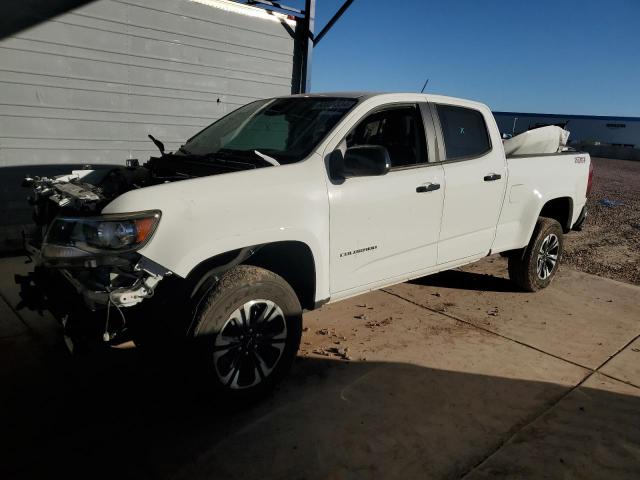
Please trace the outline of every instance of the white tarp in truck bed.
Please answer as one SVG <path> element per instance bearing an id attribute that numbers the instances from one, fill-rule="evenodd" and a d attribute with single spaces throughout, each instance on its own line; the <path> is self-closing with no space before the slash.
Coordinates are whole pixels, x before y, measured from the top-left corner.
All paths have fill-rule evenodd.
<path id="1" fill-rule="evenodd" d="M 547 126 L 539 128 L 533 129 L 518 135 L 510 139 L 504 140 L 503 144 L 506 156 L 521 155 L 528 155 L 556 153 L 562 150 L 566 146 L 570 132 L 557 126 Z"/>

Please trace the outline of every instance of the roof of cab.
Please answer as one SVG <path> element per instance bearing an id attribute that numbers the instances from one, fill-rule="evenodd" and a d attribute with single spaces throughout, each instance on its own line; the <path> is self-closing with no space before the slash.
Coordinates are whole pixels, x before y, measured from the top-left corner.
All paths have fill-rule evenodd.
<path id="1" fill-rule="evenodd" d="M 347 98 L 351 98 L 361 100 L 379 96 L 388 96 L 390 100 L 395 99 L 401 99 L 403 96 L 410 97 L 410 101 L 416 101 L 423 99 L 429 102 L 442 103 L 449 103 L 458 104 L 462 102 L 468 105 L 485 106 L 483 103 L 473 100 L 447 96 L 430 94 L 411 92 L 378 92 L 357 91 L 353 92 L 331 92 L 309 93 L 284 96 L 280 98 L 293 97 L 291 98 L 301 97 L 316 98 L 320 97 Z"/>
<path id="2" fill-rule="evenodd" d="M 286 96 L 282 96 L 282 98 L 291 97 L 307 97 L 311 98 L 326 97 L 352 98 L 357 99 L 378 95 L 381 93 L 369 92 L 319 92 L 317 93 L 307 93 L 291 95 Z"/>

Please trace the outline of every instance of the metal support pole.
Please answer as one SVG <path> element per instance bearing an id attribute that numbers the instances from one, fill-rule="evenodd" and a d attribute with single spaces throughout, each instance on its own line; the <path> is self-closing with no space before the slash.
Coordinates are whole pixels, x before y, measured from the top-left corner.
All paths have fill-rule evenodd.
<path id="1" fill-rule="evenodd" d="M 325 26 L 318 34 L 314 39 L 314 46 L 316 46 L 326 34 L 340 18 L 353 2 L 355 0 L 346 0 L 340 8 L 329 21 Z"/>
<path id="2" fill-rule="evenodd" d="M 305 0 L 305 12 L 303 23 L 301 43 L 301 57 L 300 89 L 300 93 L 309 93 L 311 86 L 310 78 L 311 76 L 311 62 L 314 44 L 313 37 L 314 33 L 316 0 Z"/>

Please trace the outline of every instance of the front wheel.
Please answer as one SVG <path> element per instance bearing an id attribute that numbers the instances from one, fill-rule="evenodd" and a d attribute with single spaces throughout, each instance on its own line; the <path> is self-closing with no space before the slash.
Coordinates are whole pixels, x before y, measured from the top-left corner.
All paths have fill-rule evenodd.
<path id="1" fill-rule="evenodd" d="M 196 342 L 208 381 L 226 397 L 253 399 L 263 396 L 287 373 L 294 359 L 300 343 L 302 328 L 302 310 L 297 296 L 289 284 L 281 276 L 262 268 L 240 264 L 225 273 L 211 292 L 203 297 L 197 309 L 192 336 Z"/>
<path id="2" fill-rule="evenodd" d="M 535 228 L 529 244 L 526 248 L 510 255 L 508 264 L 509 278 L 526 291 L 533 292 L 547 287 L 556 275 L 563 251 L 563 233 L 562 228 L 558 221 L 550 218 L 540 217 Z"/>

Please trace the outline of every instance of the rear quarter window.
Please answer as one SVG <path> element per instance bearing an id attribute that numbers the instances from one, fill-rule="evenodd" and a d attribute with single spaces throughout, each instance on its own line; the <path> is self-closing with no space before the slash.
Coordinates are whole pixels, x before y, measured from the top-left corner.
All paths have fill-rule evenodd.
<path id="1" fill-rule="evenodd" d="M 466 157 L 472 157 L 479 156 L 491 150 L 491 145 L 486 124 L 482 113 L 476 110 L 462 107 L 446 105 L 437 105 L 437 111 L 441 126 L 446 152 L 446 159 L 451 160 Z"/>

